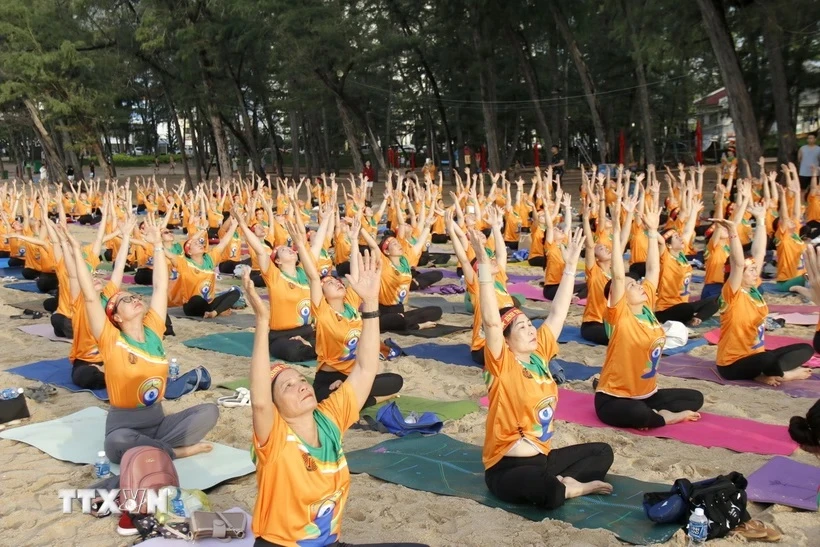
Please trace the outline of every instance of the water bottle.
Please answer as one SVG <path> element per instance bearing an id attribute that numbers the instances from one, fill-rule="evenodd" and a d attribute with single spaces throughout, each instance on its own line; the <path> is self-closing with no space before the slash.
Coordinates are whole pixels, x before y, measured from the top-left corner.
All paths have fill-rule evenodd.
<path id="1" fill-rule="evenodd" d="M 177 358 L 172 358 L 169 365 L 169 380 L 177 380 L 179 376 L 180 370 L 179 363 Z"/>
<path id="2" fill-rule="evenodd" d="M 689 546 L 702 545 L 706 542 L 708 535 L 708 520 L 702 508 L 696 508 L 692 513 L 689 520 L 688 527 Z"/>
<path id="3" fill-rule="evenodd" d="M 98 479 L 103 479 L 107 478 L 111 476 L 110 466 L 110 462 L 106 455 L 105 451 L 99 451 L 97 459 L 94 465 L 94 476 Z"/>
<path id="4" fill-rule="evenodd" d="M 25 391 L 21 388 L 9 388 L 3 389 L 0 393 L 0 399 L 5 400 L 11 400 L 16 398 Z"/>
<path id="5" fill-rule="evenodd" d="M 464 289 L 466 284 L 465 282 L 465 278 L 463 274 L 460 278 L 460 286 L 463 290 Z"/>
<path id="6" fill-rule="evenodd" d="M 414 411 L 409 413 L 409 415 L 405 418 L 405 422 L 408 424 L 416 424 L 418 420 L 418 416 L 416 412 L 415 413 Z"/>

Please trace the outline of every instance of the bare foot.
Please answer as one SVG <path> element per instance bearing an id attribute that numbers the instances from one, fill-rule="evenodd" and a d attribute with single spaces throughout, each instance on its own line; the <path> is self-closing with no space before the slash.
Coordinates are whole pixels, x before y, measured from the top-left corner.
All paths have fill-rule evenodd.
<path id="1" fill-rule="evenodd" d="M 611 484 L 601 481 L 594 481 L 582 483 L 573 478 L 558 476 L 558 480 L 565 486 L 565 499 L 569 499 L 592 494 L 610 495 L 614 489 Z"/>
<path id="2" fill-rule="evenodd" d="M 769 376 L 761 375 L 753 379 L 756 382 L 775 387 L 779 386 L 783 379 L 777 376 Z"/>
<path id="3" fill-rule="evenodd" d="M 813 375 L 811 369 L 803 367 L 799 367 L 789 371 L 784 372 L 782 380 L 785 381 L 804 380 L 809 378 Z"/>
<path id="4" fill-rule="evenodd" d="M 214 318 L 217 316 L 217 312 L 215 311 L 206 311 L 203 317 L 206 319 L 209 319 Z"/>
<path id="5" fill-rule="evenodd" d="M 701 416 L 698 412 L 691 411 L 673 412 L 666 410 L 656 410 L 655 412 L 662 416 L 664 418 L 666 425 L 670 425 L 686 421 L 695 421 L 699 420 Z"/>
<path id="6" fill-rule="evenodd" d="M 798 294 L 813 304 L 814 304 L 813 300 L 814 296 L 813 292 L 809 289 L 805 287 L 797 285 L 799 286 L 794 286 L 790 287 L 789 291 Z"/>
<path id="7" fill-rule="evenodd" d="M 206 453 L 213 450 L 213 445 L 209 443 L 201 442 L 193 445 L 181 447 L 174 448 L 174 452 L 177 458 L 183 458 L 191 456 L 202 453 Z"/>
<path id="8" fill-rule="evenodd" d="M 695 327 L 699 326 L 702 322 L 702 320 L 701 319 L 697 317 L 693 317 L 690 322 L 689 325 L 693 327 Z"/>
<path id="9" fill-rule="evenodd" d="M 432 328 L 436 326 L 436 323 L 431 321 L 427 321 L 429 322 L 424 322 L 419 324 L 419 329 L 427 329 Z"/>
<path id="10" fill-rule="evenodd" d="M 219 314 L 221 316 L 228 316 L 232 314 L 232 309 L 228 308 L 230 309 L 228 309 L 224 311 Z"/>

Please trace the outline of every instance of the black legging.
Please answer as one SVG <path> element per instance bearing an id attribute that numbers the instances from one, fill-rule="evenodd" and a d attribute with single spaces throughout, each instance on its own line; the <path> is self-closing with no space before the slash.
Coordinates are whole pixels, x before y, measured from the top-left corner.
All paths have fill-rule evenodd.
<path id="1" fill-rule="evenodd" d="M 811 345 L 804 343 L 798 343 L 771 350 L 767 350 L 741 358 L 726 366 L 717 366 L 717 370 L 721 377 L 727 380 L 752 380 L 760 376 L 775 376 L 782 377 L 784 372 L 795 369 L 804 364 L 814 355 L 814 349 Z M 818 340 L 818 333 L 816 333 L 814 340 L 816 347 Z"/>
<path id="2" fill-rule="evenodd" d="M 506 456 L 493 466 L 485 471 L 485 482 L 490 492 L 503 501 L 510 503 L 534 505 L 548 509 L 554 509 L 564 505 L 566 490 L 564 484 L 558 480 L 557 476 L 571 477 L 580 482 L 587 482 L 604 479 L 614 460 L 613 450 L 607 443 L 586 443 L 551 450 L 547 455 L 541 454 L 529 457 L 512 457 Z"/>
<path id="3" fill-rule="evenodd" d="M 820 330 L 818 330 L 817 332 L 816 330 L 813 340 L 813 347 L 815 351 L 816 352 L 820 352 Z"/>
<path id="4" fill-rule="evenodd" d="M 37 279 L 40 274 L 40 272 L 31 268 L 24 267 L 22 271 L 23 278 L 27 280 L 33 280 Z"/>
<path id="5" fill-rule="evenodd" d="M 106 389 L 105 377 L 104 373 L 100 369 L 85 361 L 76 358 L 73 363 L 72 372 L 72 382 L 78 386 L 85 389 Z"/>
<path id="6" fill-rule="evenodd" d="M 555 284 L 551 285 L 544 285 L 543 291 L 543 295 L 546 299 L 550 300 L 554 299 L 560 284 Z M 586 283 L 575 283 L 573 293 L 579 298 L 586 298 L 588 294 L 588 288 Z"/>
<path id="7" fill-rule="evenodd" d="M 414 269 L 413 274 L 413 278 L 410 287 L 410 291 L 420 291 L 438 282 L 443 279 L 443 272 L 435 270 L 426 272 L 420 272 Z"/>
<path id="8" fill-rule="evenodd" d="M 637 276 L 642 278 L 646 276 L 646 262 L 638 262 L 630 264 L 629 273 Z"/>
<path id="9" fill-rule="evenodd" d="M 544 268 L 546 265 L 546 257 L 542 255 L 543 256 L 536 256 L 528 258 L 528 264 L 531 266 L 540 267 Z"/>
<path id="10" fill-rule="evenodd" d="M 595 408 L 598 418 L 606 424 L 614 427 L 642 429 L 662 427 L 666 424 L 664 418 L 654 410 L 667 410 L 672 412 L 697 411 L 702 407 L 704 400 L 702 394 L 696 390 L 675 388 L 659 389 L 653 396 L 643 399 L 635 399 L 616 397 L 600 392 L 595 393 Z"/>
<path id="11" fill-rule="evenodd" d="M 442 244 L 446 243 L 450 240 L 447 234 L 432 234 L 431 237 L 431 243 Z"/>
<path id="12" fill-rule="evenodd" d="M 24 267 L 25 263 L 25 260 L 20 258 L 14 257 L 10 257 L 9 260 L 9 267 L 13 268 Z"/>
<path id="13" fill-rule="evenodd" d="M 234 287 L 222 294 L 216 296 L 210 303 L 199 295 L 195 295 L 182 305 L 185 315 L 195 317 L 202 317 L 208 312 L 217 312 L 218 315 L 229 309 L 239 300 L 241 293 L 237 288 Z"/>
<path id="14" fill-rule="evenodd" d="M 484 366 L 485 360 L 484 348 L 477 350 L 471 350 L 471 356 L 474 363 Z"/>
<path id="15" fill-rule="evenodd" d="M 56 295 L 45 299 L 42 304 L 45 311 L 51 313 L 55 313 L 59 305 L 59 291 Z"/>
<path id="16" fill-rule="evenodd" d="M 514 251 L 517 251 L 519 248 L 519 241 L 517 240 L 515 241 L 505 241 L 505 246 Z"/>
<path id="17" fill-rule="evenodd" d="M 582 338 L 600 345 L 608 345 L 609 339 L 604 324 L 599 322 L 582 322 L 580 332 Z"/>
<path id="18" fill-rule="evenodd" d="M 263 279 L 259 270 L 252 270 L 250 274 L 250 278 L 254 285 L 254 286 L 258 288 L 265 287 L 265 283 Z"/>
<path id="19" fill-rule="evenodd" d="M 241 264 L 246 265 L 250 265 L 250 259 L 247 259 L 243 261 L 235 261 L 229 260 L 221 262 L 218 267 L 220 273 L 233 275 L 237 266 Z"/>
<path id="20" fill-rule="evenodd" d="M 692 302 L 683 302 L 661 311 L 655 311 L 656 319 L 661 323 L 668 321 L 677 321 L 686 324 L 696 317 L 703 321 L 709 319 L 718 311 L 719 307 L 718 296 L 714 296 L 706 299 Z"/>
<path id="21" fill-rule="evenodd" d="M 376 375 L 369 395 L 363 407 L 371 406 L 376 404 L 376 397 L 390 396 L 399 392 L 403 385 L 403 378 L 399 374 L 391 373 L 384 373 Z M 329 397 L 332 392 L 330 389 L 330 385 L 339 380 L 343 382 L 347 380 L 348 375 L 335 371 L 325 370 L 321 370 L 316 373 L 313 385 L 317 402 L 321 402 L 325 399 Z"/>
<path id="22" fill-rule="evenodd" d="M 135 271 L 134 277 L 134 283 L 140 285 L 149 286 L 153 284 L 153 269 L 149 268 L 140 268 Z"/>
<path id="23" fill-rule="evenodd" d="M 55 336 L 71 339 L 73 339 L 73 328 L 71 319 L 59 313 L 52 313 L 50 320 Z"/>
<path id="24" fill-rule="evenodd" d="M 97 217 L 89 214 L 85 215 L 81 215 L 77 221 L 82 225 L 90 225 L 97 224 L 101 219 L 101 217 Z"/>
<path id="25" fill-rule="evenodd" d="M 344 279 L 346 274 L 350 273 L 350 261 L 345 261 L 335 265 L 336 272 L 339 278 Z"/>
<path id="26" fill-rule="evenodd" d="M 380 332 L 384 333 L 389 331 L 396 332 L 418 330 L 421 323 L 428 322 L 434 322 L 440 320 L 442 316 L 442 309 L 434 306 L 405 310 L 402 305 L 384 306 L 380 304 Z"/>
<path id="27" fill-rule="evenodd" d="M 274 359 L 278 359 L 290 362 L 302 362 L 316 359 L 317 356 L 314 348 L 315 344 L 315 331 L 309 324 L 298 328 L 281 331 L 270 330 L 269 335 L 269 350 L 270 354 Z M 301 337 L 308 343 L 306 344 L 299 340 L 291 340 L 295 337 Z"/>
<path id="28" fill-rule="evenodd" d="M 43 273 L 41 272 L 37 278 L 36 282 L 38 290 L 42 293 L 48 293 L 52 291 L 56 291 L 58 288 L 58 279 L 55 273 Z"/>

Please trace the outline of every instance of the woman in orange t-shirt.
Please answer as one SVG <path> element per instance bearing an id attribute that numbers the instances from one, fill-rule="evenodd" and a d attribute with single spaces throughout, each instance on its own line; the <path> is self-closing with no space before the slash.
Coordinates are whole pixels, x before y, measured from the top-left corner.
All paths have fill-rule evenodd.
<path id="1" fill-rule="evenodd" d="M 716 221 L 729 232 L 731 253 L 730 258 L 731 270 L 730 275 L 722 290 L 720 300 L 720 314 L 721 328 L 716 357 L 717 372 L 723 378 L 729 380 L 752 380 L 774 387 L 785 381 L 806 379 L 812 376 L 811 369 L 802 367 L 814 354 L 814 350 L 810 344 L 792 344 L 773 350 L 765 350 L 765 321 L 768 314 L 768 307 L 759 290 L 760 272 L 764 263 L 766 247 L 765 221 L 765 207 L 760 204 L 746 207 L 755 215 L 757 221 L 752 250 L 753 258 L 744 259 L 742 246 L 738 234 L 737 223 L 726 220 Z"/>
<path id="2" fill-rule="evenodd" d="M 499 309 L 494 279 L 488 257 L 481 251 L 482 245 L 476 231 L 472 229 L 469 234 L 471 244 L 477 249 L 479 293 L 485 342 L 484 378 L 487 385 L 489 402 L 482 458 L 485 469 L 485 482 L 490 492 L 505 502 L 535 505 L 548 509 L 560 507 L 566 499 L 592 494 L 610 494 L 613 486 L 603 481 L 613 461 L 613 450 L 606 443 L 591 443 L 552 449 L 551 443 L 555 433 L 555 412 L 559 396 L 557 386 L 549 369 L 549 361 L 558 353 L 557 341 L 565 322 L 574 287 L 575 269 L 584 242 L 580 229 L 573 237 L 569 245 L 566 267 L 549 315 L 537 330 L 523 312 L 515 308 Z"/>
<path id="3" fill-rule="evenodd" d="M 686 389 L 657 389 L 657 369 L 666 340 L 663 328 L 653 312 L 656 298 L 656 288 L 660 273 L 658 244 L 659 206 L 659 185 L 655 182 L 647 189 L 649 205 L 643 219 L 649 231 L 649 245 L 646 266 L 646 277 L 643 283 L 626 277 L 622 255 L 612 255 L 612 278 L 605 289 L 608 302 L 604 317 L 609 339 L 605 360 L 595 395 L 595 411 L 601 421 L 613 427 L 644 429 L 700 419 L 697 411 L 703 406 L 703 395 L 698 391 Z M 613 235 L 615 249 L 620 247 L 619 208 L 616 204 Z"/>
<path id="4" fill-rule="evenodd" d="M 529 266 L 546 267 L 545 245 L 546 225 L 546 211 L 542 209 L 535 213 L 531 229 L 530 245 L 528 259 Z"/>
<path id="5" fill-rule="evenodd" d="M 564 227 L 553 226 L 558 214 L 551 216 L 547 210 L 545 243 L 546 265 L 544 278 L 543 295 L 547 300 L 553 300 L 557 292 L 565 270 L 565 257 L 568 240 L 572 230 L 571 211 L 571 196 L 565 192 L 561 203 L 564 207 Z M 587 298 L 587 285 L 582 282 L 575 285 L 574 294 L 579 298 Z"/>

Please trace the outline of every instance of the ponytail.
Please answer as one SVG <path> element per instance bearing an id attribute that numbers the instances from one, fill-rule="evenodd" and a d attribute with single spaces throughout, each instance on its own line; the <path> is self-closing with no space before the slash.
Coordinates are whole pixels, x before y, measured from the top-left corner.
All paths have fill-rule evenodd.
<path id="1" fill-rule="evenodd" d="M 820 399 L 809 409 L 806 417 L 798 416 L 793 416 L 790 420 L 788 431 L 793 440 L 803 446 L 816 447 L 820 447 Z"/>

